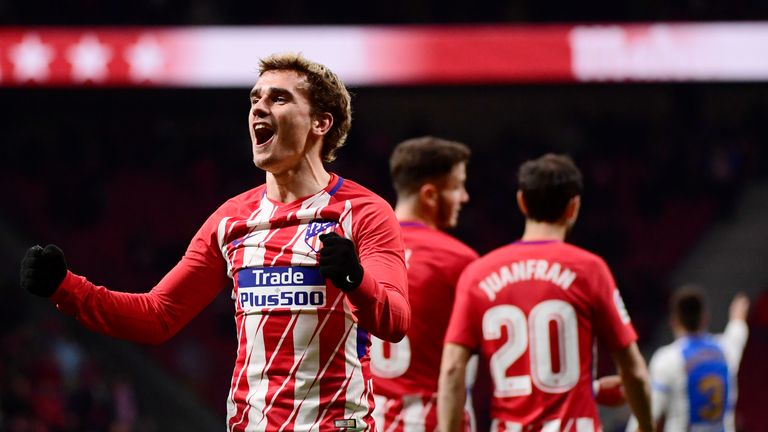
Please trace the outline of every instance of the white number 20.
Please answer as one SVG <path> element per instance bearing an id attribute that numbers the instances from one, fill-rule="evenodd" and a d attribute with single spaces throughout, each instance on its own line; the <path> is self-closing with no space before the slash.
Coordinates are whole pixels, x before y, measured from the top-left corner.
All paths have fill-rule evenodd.
<path id="1" fill-rule="evenodd" d="M 502 337 L 501 328 L 506 329 L 507 340 L 490 358 L 490 371 L 494 381 L 495 397 L 509 397 L 527 395 L 532 392 L 532 383 L 541 390 L 548 393 L 563 393 L 573 388 L 579 380 L 580 366 L 578 340 L 578 325 L 575 311 L 569 303 L 559 300 L 547 300 L 536 305 L 531 311 L 527 320 L 521 308 L 510 305 L 503 305 L 492 307 L 484 314 L 482 323 L 484 340 L 495 340 Z M 506 372 L 510 366 L 522 357 L 528 350 L 531 369 L 531 375 L 506 376 Z M 560 368 L 556 373 L 553 369 L 552 354 L 550 346 L 552 335 L 550 331 L 550 323 L 555 323 Z"/>

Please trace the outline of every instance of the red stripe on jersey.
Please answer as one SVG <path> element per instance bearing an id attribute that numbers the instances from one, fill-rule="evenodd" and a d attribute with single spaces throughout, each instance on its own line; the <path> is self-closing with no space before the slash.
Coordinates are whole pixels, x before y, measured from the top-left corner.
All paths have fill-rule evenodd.
<path id="1" fill-rule="evenodd" d="M 250 387 L 247 373 L 253 351 L 254 345 L 248 351 L 248 340 L 246 330 L 246 316 L 242 314 L 242 311 L 237 311 L 236 316 L 239 330 L 238 339 L 239 343 L 238 350 L 238 354 L 232 380 L 232 389 L 230 393 L 230 404 L 234 405 L 235 409 L 234 415 L 229 418 L 229 429 L 233 431 L 243 431 L 247 424 L 247 416 L 251 406 L 247 403 Z M 261 328 L 268 318 L 268 314 L 260 317 L 257 326 L 259 334 Z"/>
<path id="2" fill-rule="evenodd" d="M 264 185 L 235 196 L 217 209 L 196 233 L 180 263 L 149 292 L 137 295 L 114 292 L 69 273 L 52 300 L 64 313 L 75 316 L 86 327 L 109 335 L 145 342 L 160 342 L 176 333 L 199 312 L 227 285 L 227 276 L 234 280 L 235 322 L 238 329 L 238 346 L 227 410 L 229 431 L 253 430 L 260 421 L 298 431 L 308 430 L 314 423 L 322 429 L 333 429 L 333 419 L 351 420 L 362 428 L 369 424 L 371 404 L 366 349 L 358 356 L 357 323 L 386 341 L 402 338 L 410 324 L 402 240 L 394 213 L 388 203 L 365 188 L 332 174 L 328 186 L 314 195 L 285 204 L 267 200 Z M 319 275 L 317 251 L 322 247 L 318 234 L 334 230 L 355 242 L 365 274 L 359 288 L 345 295 Z M 274 309 L 275 304 L 283 304 L 283 310 Z"/>

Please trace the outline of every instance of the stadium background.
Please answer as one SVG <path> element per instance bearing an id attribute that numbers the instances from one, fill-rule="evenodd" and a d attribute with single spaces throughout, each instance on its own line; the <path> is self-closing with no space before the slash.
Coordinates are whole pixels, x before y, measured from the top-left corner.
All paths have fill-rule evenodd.
<path id="1" fill-rule="evenodd" d="M 72 320 L 60 317 L 51 305 L 27 295 L 18 289 L 18 261 L 29 244 L 53 242 L 64 248 L 71 269 L 115 290 L 146 292 L 176 262 L 201 222 L 226 198 L 262 182 L 263 176 L 251 163 L 246 119 L 249 85 L 212 88 L 114 85 L 105 87 L 8 82 L 6 73 L 0 92 L 0 227 L 2 274 L 0 382 L 0 431 L 93 431 L 218 430 L 223 426 L 224 406 L 235 350 L 230 300 L 226 291 L 173 340 L 154 348 L 121 342 L 84 331 Z M 752 296 L 751 333 L 740 376 L 739 426 L 746 431 L 768 430 L 768 414 L 761 407 L 768 372 L 760 361 L 767 351 L 768 319 L 764 257 L 768 228 L 766 180 L 768 87 L 760 77 L 749 80 L 686 81 L 668 80 L 576 83 L 572 80 L 539 80 L 352 86 L 354 119 L 349 141 L 329 168 L 374 190 L 393 203 L 386 158 L 394 144 L 413 135 L 433 134 L 465 142 L 474 149 L 467 184 L 471 197 L 455 235 L 482 253 L 519 237 L 522 221 L 514 205 L 515 169 L 521 161 L 551 151 L 570 153 L 582 168 L 586 182 L 583 212 L 570 241 L 603 255 L 613 270 L 641 338 L 640 343 L 646 355 L 668 338 L 665 300 L 677 283 L 698 282 L 713 296 L 713 330 L 723 328 L 728 299 L 740 288 Z M 67 26 L 347 25 L 466 24 L 471 26 L 698 21 L 740 23 L 768 19 L 768 6 L 747 0 L 713 5 L 698 1 L 654 2 L 455 2 L 405 1 L 375 4 L 296 2 L 214 4 L 206 1 L 180 2 L 156 0 L 122 5 L 85 1 L 75 4 L 33 1 L 0 4 L 0 31 Z M 621 430 L 627 410 L 604 410 L 607 430 Z M 605 355 L 601 355 L 600 372 L 611 372 Z"/>

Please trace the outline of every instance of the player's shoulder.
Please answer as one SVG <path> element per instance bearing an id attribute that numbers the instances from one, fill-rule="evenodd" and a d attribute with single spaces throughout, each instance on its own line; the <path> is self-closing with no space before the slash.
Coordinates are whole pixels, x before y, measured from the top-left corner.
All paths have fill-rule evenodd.
<path id="1" fill-rule="evenodd" d="M 649 362 L 649 367 L 654 375 L 673 373 L 677 373 L 680 366 L 684 361 L 682 352 L 683 352 L 682 342 L 679 340 L 674 341 L 674 342 L 661 346 L 654 351 Z"/>
<path id="2" fill-rule="evenodd" d="M 573 244 L 565 242 L 561 242 L 560 246 L 564 252 L 569 256 L 576 260 L 584 262 L 584 263 L 600 265 L 602 266 L 606 264 L 605 260 L 600 256 L 593 252 Z"/>
<path id="3" fill-rule="evenodd" d="M 401 222 L 401 227 L 407 247 L 417 246 L 428 247 L 430 251 L 439 253 L 444 252 L 450 256 L 455 256 L 474 260 L 479 256 L 476 251 L 457 238 L 441 230 L 420 224 L 410 224 L 406 222 Z"/>
<path id="4" fill-rule="evenodd" d="M 391 209 L 390 204 L 380 196 L 366 187 L 354 181 L 334 174 L 337 179 L 337 183 L 332 188 L 329 192 L 335 200 L 351 200 L 357 205 L 371 204 L 377 206 L 385 206 Z"/>
<path id="5" fill-rule="evenodd" d="M 668 364 L 675 361 L 681 357 L 683 349 L 683 341 L 679 339 L 671 343 L 658 347 L 654 352 L 651 359 L 655 362 L 659 364 Z"/>
<path id="6" fill-rule="evenodd" d="M 606 262 L 598 255 L 585 249 L 569 243 L 561 241 L 548 240 L 546 241 L 517 241 L 498 247 L 483 255 L 482 260 L 485 262 L 503 261 L 511 259 L 521 259 L 542 258 L 550 256 L 557 256 L 559 261 L 565 261 L 602 264 Z"/>
<path id="7" fill-rule="evenodd" d="M 242 210 L 251 211 L 259 206 L 259 202 L 264 196 L 266 188 L 266 184 L 261 185 L 244 191 L 228 199 L 221 204 L 215 213 L 222 213 L 226 215 L 232 215 L 232 213 L 237 213 L 237 210 Z"/>

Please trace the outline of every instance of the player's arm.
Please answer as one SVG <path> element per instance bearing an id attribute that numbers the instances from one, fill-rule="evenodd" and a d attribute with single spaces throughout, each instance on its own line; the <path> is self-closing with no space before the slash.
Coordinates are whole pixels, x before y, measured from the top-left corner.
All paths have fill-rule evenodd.
<path id="1" fill-rule="evenodd" d="M 211 238 L 200 237 L 205 230 L 201 228 L 181 261 L 148 293 L 137 294 L 111 291 L 69 271 L 62 251 L 51 244 L 44 249 L 37 246 L 29 249 L 21 264 L 21 285 L 31 293 L 48 298 L 64 313 L 73 316 L 87 328 L 111 336 L 143 343 L 160 343 L 174 335 L 209 303 L 227 283 L 225 264 L 212 248 L 207 248 L 202 244 L 210 244 Z"/>
<path id="2" fill-rule="evenodd" d="M 93 284 L 84 277 L 69 272 L 50 300 L 64 313 L 73 316 L 88 329 L 118 338 L 145 343 L 161 343 L 173 336 L 206 306 L 211 302 L 227 282 L 207 271 L 197 271 L 182 259 L 149 293 L 128 293 L 112 291 L 104 287 Z"/>
<path id="3" fill-rule="evenodd" d="M 744 293 L 738 293 L 733 299 L 729 308 L 729 321 L 725 329 L 724 333 L 720 335 L 719 340 L 723 347 L 728 357 L 729 365 L 736 368 L 740 362 L 742 353 L 747 341 L 749 331 L 747 323 L 748 312 L 750 304 L 749 299 Z"/>
<path id="4" fill-rule="evenodd" d="M 320 271 L 323 276 L 331 280 L 335 286 L 345 292 L 360 326 L 381 339 L 391 342 L 398 342 L 404 337 L 410 325 L 411 313 L 407 295 L 407 272 L 404 259 L 404 247 L 399 225 L 392 211 L 384 201 L 364 207 L 356 216 L 357 226 L 343 228 L 352 230 L 355 242 L 334 233 L 320 236 L 324 246 L 320 251 Z"/>
<path id="5" fill-rule="evenodd" d="M 649 374 L 643 357 L 638 348 L 636 343 L 632 342 L 625 348 L 617 350 L 611 353 L 619 374 L 621 378 L 627 400 L 631 410 L 638 423 L 638 431 L 645 432 L 652 432 L 654 428 L 652 417 L 652 413 L 650 395 L 651 390 Z"/>
<path id="6" fill-rule="evenodd" d="M 466 367 L 471 354 L 470 350 L 460 344 L 446 343 L 443 350 L 438 385 L 438 421 L 439 429 L 443 432 L 457 432 L 462 430 L 465 400 L 466 395 L 465 384 Z"/>
<path id="7" fill-rule="evenodd" d="M 669 350 L 661 349 L 652 356 L 649 366 L 649 371 L 652 391 L 651 398 L 651 405 L 653 424 L 658 425 L 661 418 L 667 413 L 670 402 L 671 394 L 672 390 L 675 385 L 676 376 L 683 366 L 678 363 L 680 360 L 677 355 L 671 357 Z M 634 415 L 627 424 L 626 432 L 634 432 L 638 430 L 638 423 Z"/>
<path id="8" fill-rule="evenodd" d="M 593 381 L 593 392 L 597 403 L 604 406 L 614 407 L 626 404 L 626 397 L 623 388 L 621 378 L 619 375 L 608 375 L 599 378 Z"/>

